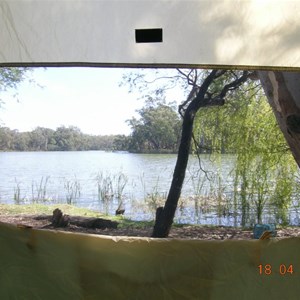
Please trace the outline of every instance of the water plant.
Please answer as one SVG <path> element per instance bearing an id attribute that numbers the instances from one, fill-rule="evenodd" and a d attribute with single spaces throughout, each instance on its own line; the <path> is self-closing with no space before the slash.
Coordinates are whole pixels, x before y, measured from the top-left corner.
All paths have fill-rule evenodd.
<path id="1" fill-rule="evenodd" d="M 21 195 L 21 184 L 15 177 L 15 181 L 16 185 L 14 188 L 14 200 L 15 204 L 20 204 L 24 201 L 25 197 L 22 198 Z"/>
<path id="2" fill-rule="evenodd" d="M 46 198 L 47 192 L 47 185 L 50 178 L 50 176 L 46 176 L 45 178 L 43 177 L 42 176 L 39 182 L 32 181 L 31 188 L 32 196 L 32 200 L 31 198 L 32 203 L 44 202 L 47 201 L 47 196 Z"/>
<path id="3" fill-rule="evenodd" d="M 270 221 L 285 225 L 290 222 L 290 217 L 294 218 L 290 208 L 291 204 L 297 201 L 296 194 L 300 189 L 299 178 L 295 177 L 296 172 L 293 164 L 288 161 L 291 157 L 280 154 L 270 163 L 261 155 L 235 157 L 235 167 L 230 176 L 226 177 L 226 173 L 221 168 L 225 161 L 218 167 L 211 165 L 209 170 L 213 170 L 208 178 L 200 169 L 191 171 L 190 174 L 187 193 L 183 193 L 178 203 L 178 215 L 186 222 L 205 222 L 205 215 L 213 216 L 217 219 L 226 217 L 231 224 L 247 226 L 260 222 Z M 98 196 L 100 210 L 107 214 L 114 213 L 117 208 L 124 208 L 125 203 L 128 216 L 133 214 L 139 218 L 151 218 L 155 216 L 156 209 L 164 204 L 166 197 L 166 191 L 161 188 L 161 180 L 159 176 L 155 179 L 142 175 L 136 180 L 130 179 L 122 172 L 114 174 L 101 172 L 92 176 L 94 189 L 96 180 L 98 195 L 95 194 L 96 201 Z M 27 187 L 15 178 L 15 183 L 11 197 L 17 205 L 25 201 L 25 194 L 29 195 L 28 202 L 37 203 L 48 201 L 50 203 L 54 202 L 49 193 L 50 176 L 44 177 L 39 180 L 34 181 Z M 76 204 L 78 199 L 83 198 L 82 191 L 82 182 L 75 177 L 73 178 L 65 178 L 61 180 L 63 185 L 61 189 L 65 193 L 61 196 L 57 191 L 55 197 L 61 199 L 61 203 Z M 131 192 L 125 188 L 132 184 Z M 227 170 L 231 165 L 226 163 Z M 234 217 L 237 223 L 232 223 Z"/>
<path id="4" fill-rule="evenodd" d="M 159 191 L 159 185 L 160 179 L 159 175 L 156 179 L 155 184 L 152 188 L 152 190 L 148 193 L 144 199 L 145 202 L 153 217 L 155 216 L 156 211 L 158 207 L 163 206 L 167 196 L 167 194 L 166 192 L 162 193 Z M 144 187 L 146 187 L 145 184 Z"/>
<path id="5" fill-rule="evenodd" d="M 81 194 L 81 190 L 80 181 L 74 175 L 74 179 L 73 181 L 64 179 L 66 180 L 64 182 L 64 187 L 66 191 L 66 200 L 67 204 L 74 204 Z"/>
<path id="6" fill-rule="evenodd" d="M 99 200 L 102 201 L 106 201 L 113 198 L 114 194 L 113 193 L 113 178 L 108 172 L 105 176 L 102 172 L 100 172 L 96 175 L 95 179 L 97 183 L 98 197 Z"/>
<path id="7" fill-rule="evenodd" d="M 124 190 L 128 182 L 128 178 L 124 173 L 120 172 L 121 173 L 116 174 L 113 179 L 114 179 L 115 185 L 114 183 L 115 189 L 114 194 L 115 194 L 118 201 L 118 206 L 117 210 L 118 210 L 122 209 L 123 203 Z"/>
<path id="8" fill-rule="evenodd" d="M 98 173 L 95 178 L 97 184 L 98 198 L 98 199 L 104 207 L 105 213 L 106 214 L 110 213 L 109 212 L 109 202 L 113 199 L 114 195 L 113 186 L 113 176 L 109 173 L 103 174 L 103 172 L 98 172 Z"/>
<path id="9" fill-rule="evenodd" d="M 146 199 L 147 195 L 146 187 L 146 183 L 145 176 L 144 171 L 139 177 L 140 182 L 142 187 L 143 195 L 143 199 Z"/>

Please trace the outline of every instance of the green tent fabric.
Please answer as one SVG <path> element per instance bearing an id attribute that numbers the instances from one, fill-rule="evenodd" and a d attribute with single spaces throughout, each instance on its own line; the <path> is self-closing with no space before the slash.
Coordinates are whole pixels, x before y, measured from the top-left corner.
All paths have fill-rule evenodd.
<path id="1" fill-rule="evenodd" d="M 256 299 L 299 299 L 300 291 L 300 238 L 261 240 L 237 240 L 213 241 L 138 238 L 101 236 L 18 228 L 12 225 L 0 224 L 0 299 L 148 299 Z M 262 265 L 261 269 L 257 266 Z"/>

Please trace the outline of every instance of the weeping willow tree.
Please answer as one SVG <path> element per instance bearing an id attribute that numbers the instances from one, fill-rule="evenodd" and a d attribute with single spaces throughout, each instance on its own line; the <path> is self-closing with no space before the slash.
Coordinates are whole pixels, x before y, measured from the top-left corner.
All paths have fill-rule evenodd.
<path id="1" fill-rule="evenodd" d="M 245 226 L 249 220 L 250 208 L 254 209 L 256 222 L 262 222 L 263 211 L 267 203 L 277 209 L 275 210 L 276 221 L 285 224 L 289 223 L 287 210 L 291 203 L 295 185 L 295 175 L 297 166 L 292 156 L 282 133 L 277 123 L 271 108 L 261 90 L 253 81 L 245 85 L 226 102 L 224 106 L 205 108 L 200 111 L 196 117 L 194 133 L 199 152 L 210 152 L 222 159 L 221 153 L 233 153 L 236 157 L 235 164 L 232 172 L 234 179 L 234 189 L 233 197 L 235 210 L 240 210 L 242 215 L 241 225 Z"/>

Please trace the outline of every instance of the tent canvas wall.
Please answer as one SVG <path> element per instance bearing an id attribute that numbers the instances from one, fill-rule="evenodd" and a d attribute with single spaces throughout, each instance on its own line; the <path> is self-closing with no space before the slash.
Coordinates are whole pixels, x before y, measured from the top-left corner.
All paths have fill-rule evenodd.
<path id="1" fill-rule="evenodd" d="M 0 0 L 0 65 L 34 63 L 39 65 L 52 64 L 74 65 L 85 64 L 116 66 L 141 66 L 145 65 L 158 66 L 183 66 L 187 65 L 210 66 L 216 65 L 229 66 L 276 67 L 300 67 L 300 39 L 299 35 L 300 25 L 300 1 L 286 0 L 266 0 L 262 1 L 248 0 L 220 0 L 216 1 L 206 0 Z M 162 41 L 154 43 L 136 43 L 136 29 L 158 29 L 162 31 Z"/>
<path id="2" fill-rule="evenodd" d="M 137 299 L 170 300 L 174 299 L 223 300 L 243 299 L 247 300 L 284 299 L 295 300 L 299 298 L 300 263 L 299 258 L 300 238 L 291 238 L 283 240 L 242 240 L 210 241 L 113 237 L 98 236 L 41 230 L 23 229 L 0 224 L 0 299 L 55 299 L 60 300 L 95 299 Z"/>

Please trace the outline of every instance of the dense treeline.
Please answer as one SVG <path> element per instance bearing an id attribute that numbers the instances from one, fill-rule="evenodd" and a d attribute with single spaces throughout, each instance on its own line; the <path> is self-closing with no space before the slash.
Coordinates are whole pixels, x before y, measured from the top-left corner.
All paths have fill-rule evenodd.
<path id="1" fill-rule="evenodd" d="M 115 135 L 95 136 L 82 133 L 79 128 L 72 126 L 68 127 L 62 126 L 54 130 L 48 128 L 38 127 L 30 132 L 20 132 L 16 130 L 12 130 L 6 127 L 0 127 L 0 150 L 3 151 L 72 151 L 95 150 L 127 150 L 128 146 L 128 138 L 124 135 Z"/>
<path id="2" fill-rule="evenodd" d="M 47 128 L 39 127 L 30 132 L 20 132 L 16 130 L 12 130 L 7 127 L 0 127 L 0 151 L 75 151 L 98 150 L 124 151 L 144 153 L 176 153 L 180 136 L 181 120 L 174 106 L 169 106 L 162 102 L 148 101 L 143 108 L 138 111 L 139 115 L 139 119 L 133 118 L 127 121 L 132 130 L 131 136 L 119 135 L 112 135 L 98 136 L 85 134 L 81 132 L 79 128 L 72 126 L 67 127 L 63 126 L 59 127 L 55 130 Z"/>

